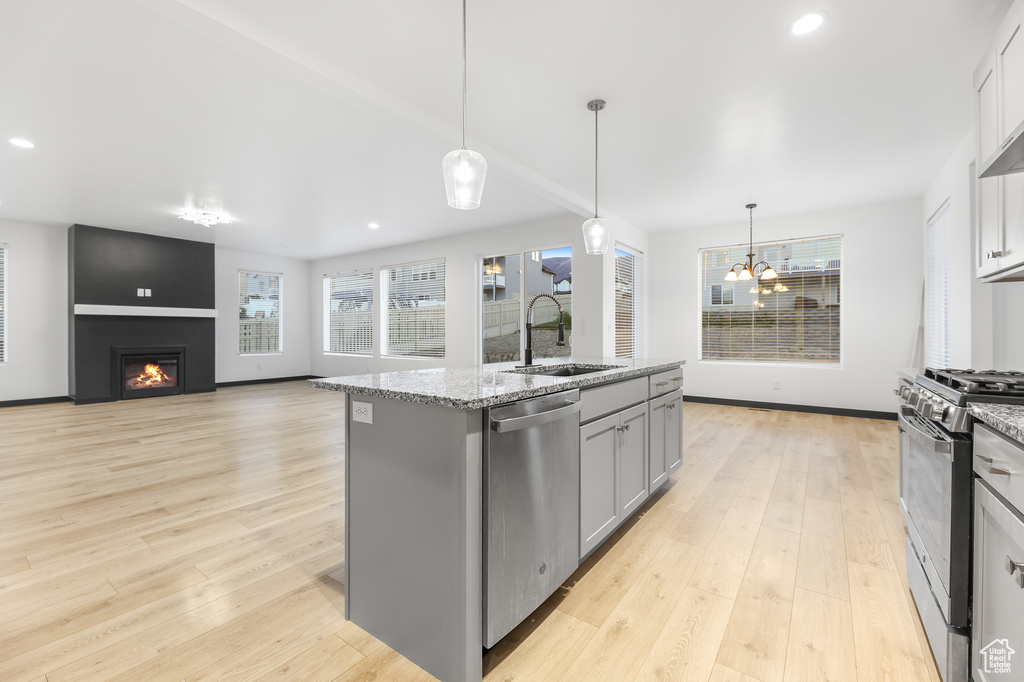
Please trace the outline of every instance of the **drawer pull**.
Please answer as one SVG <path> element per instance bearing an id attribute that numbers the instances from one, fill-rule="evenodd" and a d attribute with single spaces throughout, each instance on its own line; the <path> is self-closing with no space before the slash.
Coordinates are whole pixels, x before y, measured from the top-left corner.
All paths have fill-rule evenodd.
<path id="1" fill-rule="evenodd" d="M 680 382 L 683 381 L 683 377 L 675 377 L 671 380 L 673 381 L 676 382 Z"/>
<path id="2" fill-rule="evenodd" d="M 658 382 L 654 385 L 657 387 L 660 387 L 668 385 L 670 383 L 667 381 L 660 381 L 662 382 Z"/>
<path id="3" fill-rule="evenodd" d="M 994 460 L 993 459 L 992 457 L 987 456 L 979 454 L 974 455 L 981 461 L 984 463 L 988 464 L 992 464 Z"/>
<path id="4" fill-rule="evenodd" d="M 992 259 L 999 258 L 1003 256 L 1003 251 L 999 250 L 991 250 L 986 253 L 986 259 Z"/>
<path id="5" fill-rule="evenodd" d="M 1024 571 L 1024 564 L 1019 563 L 1015 561 L 1008 556 L 1006 556 L 1005 569 L 1010 575 L 1014 575 L 1015 571 Z"/>
<path id="6" fill-rule="evenodd" d="M 1024 572 L 1018 572 L 1015 578 L 1015 582 L 1017 583 L 1019 588 L 1024 589 Z"/>
<path id="7" fill-rule="evenodd" d="M 1000 468 L 993 466 L 990 463 L 987 467 L 988 473 L 994 475 L 999 475 L 1010 476 L 1011 472 L 1005 469 Z"/>

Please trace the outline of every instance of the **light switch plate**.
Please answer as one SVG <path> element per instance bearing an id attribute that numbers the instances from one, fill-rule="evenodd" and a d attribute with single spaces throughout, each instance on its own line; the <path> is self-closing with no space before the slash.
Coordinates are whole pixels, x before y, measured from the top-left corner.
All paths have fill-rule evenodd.
<path id="1" fill-rule="evenodd" d="M 144 297 L 145 295 L 145 290 L 141 288 L 137 288 L 137 296 L 140 297 Z"/>
<path id="2" fill-rule="evenodd" d="M 352 401 L 352 418 L 354 422 L 373 424 L 373 407 L 372 403 L 357 401 Z"/>
<path id="3" fill-rule="evenodd" d="M 152 290 L 147 288 L 146 290 L 145 288 L 145 296 L 147 297 L 151 297 L 152 295 Z"/>

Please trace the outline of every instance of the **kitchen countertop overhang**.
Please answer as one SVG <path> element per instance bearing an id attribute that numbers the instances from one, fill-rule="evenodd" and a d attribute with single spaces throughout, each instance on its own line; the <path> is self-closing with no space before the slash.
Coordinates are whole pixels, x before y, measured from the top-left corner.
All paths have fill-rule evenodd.
<path id="1" fill-rule="evenodd" d="M 680 360 L 574 357 L 535 359 L 534 366 L 552 367 L 569 364 L 585 367 L 612 365 L 616 368 L 565 377 L 518 373 L 514 372 L 521 365 L 511 362 L 452 368 L 436 368 L 334 377 L 308 380 L 308 385 L 314 388 L 470 410 L 479 409 L 558 391 L 592 386 L 673 369 L 686 363 Z"/>
<path id="2" fill-rule="evenodd" d="M 994 403 L 972 403 L 969 408 L 972 415 L 976 419 L 983 422 L 996 430 L 1017 441 L 1024 443 L 1024 405 L 1017 405 Z"/>

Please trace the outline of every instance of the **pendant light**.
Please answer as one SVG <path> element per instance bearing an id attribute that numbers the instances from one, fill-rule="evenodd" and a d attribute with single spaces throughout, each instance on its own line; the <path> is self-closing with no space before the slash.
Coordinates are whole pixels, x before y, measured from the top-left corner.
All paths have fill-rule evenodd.
<path id="1" fill-rule="evenodd" d="M 606 102 L 600 99 L 596 99 L 589 102 L 587 106 L 589 110 L 594 112 L 595 116 L 595 213 L 594 218 L 586 220 L 583 225 L 583 230 L 586 252 L 592 255 L 602 255 L 606 253 L 611 239 L 611 226 L 609 221 L 598 216 L 598 112 L 605 107 Z"/>
<path id="2" fill-rule="evenodd" d="M 462 1 L 463 20 L 462 45 L 462 81 L 463 133 L 462 148 L 450 152 L 444 157 L 442 165 L 449 207 L 460 209 L 475 209 L 479 207 L 486 175 L 487 163 L 482 155 L 466 148 L 467 112 L 467 59 L 466 0 Z"/>
<path id="3" fill-rule="evenodd" d="M 745 206 L 750 213 L 750 232 L 749 253 L 747 254 L 747 263 L 735 263 L 723 279 L 730 282 L 750 280 L 755 277 L 764 280 L 768 280 L 776 278 L 777 274 L 766 261 L 761 261 L 754 265 L 753 259 L 755 255 L 752 245 L 752 211 L 757 205 L 752 203 Z M 741 270 L 737 275 L 736 268 L 741 266 Z M 762 268 L 759 274 L 757 268 Z"/>

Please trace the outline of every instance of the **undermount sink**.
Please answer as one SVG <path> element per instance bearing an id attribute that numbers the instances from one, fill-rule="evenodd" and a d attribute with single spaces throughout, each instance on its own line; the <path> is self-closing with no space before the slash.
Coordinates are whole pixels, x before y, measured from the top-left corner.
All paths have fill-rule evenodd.
<path id="1" fill-rule="evenodd" d="M 504 371 L 511 373 L 550 376 L 574 376 L 620 368 L 616 365 L 590 365 L 562 364 L 560 365 L 543 365 L 528 367 L 523 367 Z"/>

